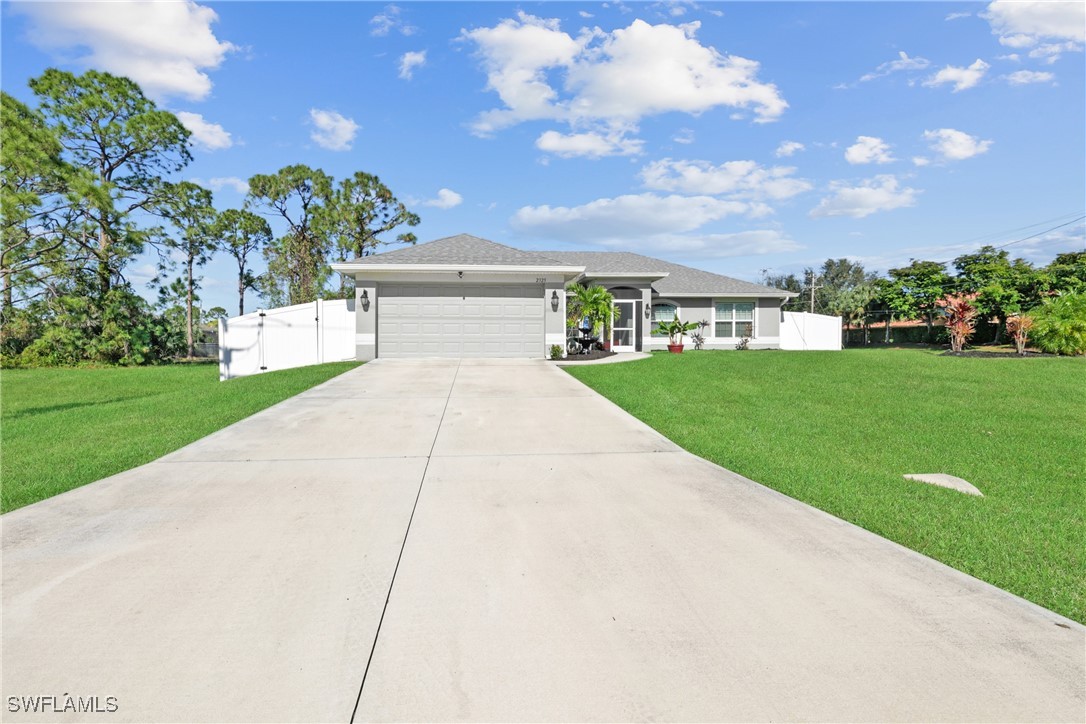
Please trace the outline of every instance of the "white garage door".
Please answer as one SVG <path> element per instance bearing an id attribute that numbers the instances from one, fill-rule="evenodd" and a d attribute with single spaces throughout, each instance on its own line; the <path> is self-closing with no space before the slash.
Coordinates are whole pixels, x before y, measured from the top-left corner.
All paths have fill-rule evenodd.
<path id="1" fill-rule="evenodd" d="M 378 291 L 378 318 L 377 357 L 544 357 L 544 323 L 545 303 L 542 285 L 400 284 L 381 284 Z"/>

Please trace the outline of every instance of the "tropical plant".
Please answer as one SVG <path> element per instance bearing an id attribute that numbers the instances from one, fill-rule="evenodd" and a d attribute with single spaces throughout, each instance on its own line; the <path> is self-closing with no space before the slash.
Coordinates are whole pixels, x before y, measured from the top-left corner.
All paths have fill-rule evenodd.
<path id="1" fill-rule="evenodd" d="M 699 328 L 700 323 L 696 322 L 683 322 L 677 317 L 670 321 L 663 321 L 658 323 L 657 332 L 668 335 L 670 345 L 679 346 L 683 344 L 683 339 L 685 335 Z"/>
<path id="2" fill-rule="evenodd" d="M 949 295 L 943 299 L 946 322 L 946 328 L 950 337 L 952 352 L 961 352 L 965 344 L 974 332 L 976 323 L 977 311 L 972 302 L 973 297 L 962 295 Z"/>
<path id="3" fill-rule="evenodd" d="M 703 320 L 697 323 L 697 330 L 690 335 L 691 339 L 695 346 L 695 350 L 701 350 L 703 347 L 706 341 L 704 333 L 705 330 L 710 324 L 708 320 Z"/>
<path id="4" fill-rule="evenodd" d="M 1069 293 L 1044 300 L 1040 306 L 1030 311 L 1030 315 L 1033 319 L 1033 327 L 1031 336 L 1034 346 L 1046 352 L 1064 355 L 1086 355 L 1086 293 Z"/>
<path id="5" fill-rule="evenodd" d="M 613 295 L 600 285 L 593 285 L 586 287 L 579 284 L 572 284 L 566 289 L 570 293 L 567 322 L 573 327 L 577 327 L 581 321 L 587 319 L 592 328 L 593 334 L 605 334 L 613 320 L 615 312 Z"/>
<path id="6" fill-rule="evenodd" d="M 750 337 L 743 337 L 736 343 L 735 348 L 737 350 L 749 350 Z"/>
<path id="7" fill-rule="evenodd" d="M 1026 345 L 1029 337 L 1029 333 L 1033 326 L 1033 318 L 1027 315 L 1012 315 L 1007 318 L 1006 323 L 1006 327 L 1008 332 L 1012 337 L 1019 355 L 1024 355 L 1026 350 Z"/>

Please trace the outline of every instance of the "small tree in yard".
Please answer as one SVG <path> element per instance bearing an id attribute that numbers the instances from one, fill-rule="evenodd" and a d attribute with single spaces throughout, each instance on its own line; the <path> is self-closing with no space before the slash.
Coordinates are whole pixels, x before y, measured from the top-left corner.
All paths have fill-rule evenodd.
<path id="1" fill-rule="evenodd" d="M 1014 315 L 1008 317 L 1006 321 L 1006 328 L 1013 338 L 1017 351 L 1018 355 L 1024 355 L 1026 350 L 1026 345 L 1029 337 L 1029 333 L 1033 326 L 1033 319 L 1025 315 Z"/>
<path id="2" fill-rule="evenodd" d="M 965 343 L 974 334 L 977 314 L 977 310 L 973 306 L 969 297 L 950 295 L 943 300 L 945 306 L 946 328 L 950 337 L 952 352 L 961 352 Z"/>

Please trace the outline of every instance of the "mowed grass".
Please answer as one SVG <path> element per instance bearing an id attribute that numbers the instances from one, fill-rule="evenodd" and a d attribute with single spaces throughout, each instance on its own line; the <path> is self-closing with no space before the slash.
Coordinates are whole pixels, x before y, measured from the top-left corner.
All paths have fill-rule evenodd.
<path id="1" fill-rule="evenodd" d="M 681 355 L 654 354 L 651 359 L 623 364 L 566 368 L 570 373 L 695 454 L 1078 621 L 1086 621 L 1086 360 L 1061 358 L 955 358 L 928 351 L 898 350 L 858 350 L 838 352 L 687 352 Z M 954 474 L 975 484 L 986 496 L 981 498 L 902 479 L 904 473 Z"/>
<path id="2" fill-rule="evenodd" d="M 0 485 L 4 513 L 150 461 L 357 366 L 353 361 L 298 368 L 219 382 L 217 365 L 207 364 L 130 368 L 0 370 Z"/>

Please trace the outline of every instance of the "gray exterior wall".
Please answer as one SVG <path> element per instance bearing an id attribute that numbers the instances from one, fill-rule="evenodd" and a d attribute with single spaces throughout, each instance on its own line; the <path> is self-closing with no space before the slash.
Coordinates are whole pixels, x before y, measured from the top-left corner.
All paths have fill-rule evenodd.
<path id="1" fill-rule="evenodd" d="M 679 308 L 680 319 L 687 322 L 709 321 L 710 325 L 706 332 L 706 337 L 713 338 L 714 307 L 716 301 L 743 301 L 755 303 L 755 337 L 749 343 L 749 349 L 779 349 L 780 323 L 780 299 L 771 298 L 703 297 L 685 297 L 669 298 L 662 295 L 653 300 L 654 304 L 661 301 L 675 303 Z M 734 349 L 736 341 L 708 339 L 704 349 Z M 668 341 L 666 337 L 653 337 L 651 341 L 651 349 L 665 349 Z M 688 336 L 685 344 L 690 344 Z"/>
<path id="2" fill-rule="evenodd" d="M 355 300 L 355 309 L 356 335 L 355 339 L 356 359 L 360 361 L 369 361 L 376 358 L 376 343 L 378 296 L 378 285 L 375 281 L 363 279 L 356 277 Z M 364 290 L 367 294 L 369 301 L 368 309 L 363 305 L 362 298 Z"/>

